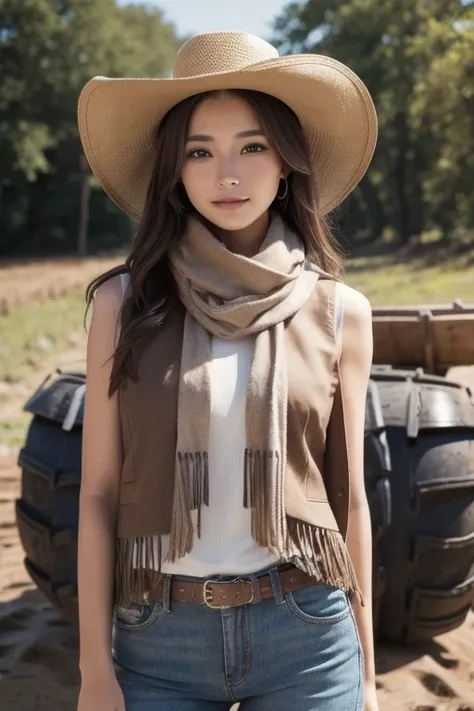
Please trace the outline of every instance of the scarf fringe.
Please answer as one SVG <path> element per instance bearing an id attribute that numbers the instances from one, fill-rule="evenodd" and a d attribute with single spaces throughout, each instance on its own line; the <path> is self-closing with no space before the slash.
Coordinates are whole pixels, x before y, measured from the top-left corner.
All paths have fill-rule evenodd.
<path id="1" fill-rule="evenodd" d="M 161 569 L 162 559 L 162 543 L 160 534 L 155 536 L 122 538 L 116 540 L 116 575 L 115 600 L 118 605 L 127 606 L 134 602 L 145 600 L 147 591 L 159 583 L 162 577 Z"/>
<path id="2" fill-rule="evenodd" d="M 184 556 L 191 551 L 193 546 L 194 530 L 191 515 L 191 510 L 197 510 L 197 536 L 201 537 L 201 511 L 203 505 L 209 506 L 209 476 L 208 453 L 204 452 L 187 453 L 177 452 L 177 459 L 178 465 L 176 473 L 172 520 L 172 527 L 170 535 L 170 547 L 167 559 L 172 562 Z"/>
<path id="3" fill-rule="evenodd" d="M 287 548 L 285 558 L 291 560 L 294 565 L 313 577 L 315 581 L 339 587 L 349 594 L 357 597 L 362 607 L 366 605 L 358 583 L 350 556 L 343 538 L 340 532 L 320 527 L 288 517 L 287 523 L 288 531 Z"/>
<path id="4" fill-rule="evenodd" d="M 251 530 L 253 538 L 259 545 L 267 547 L 271 552 L 280 553 L 287 535 L 286 526 L 286 518 L 283 505 L 282 479 L 280 475 L 281 459 L 278 452 L 254 450 L 246 448 L 244 459 L 244 508 L 252 510 L 251 525 Z"/>

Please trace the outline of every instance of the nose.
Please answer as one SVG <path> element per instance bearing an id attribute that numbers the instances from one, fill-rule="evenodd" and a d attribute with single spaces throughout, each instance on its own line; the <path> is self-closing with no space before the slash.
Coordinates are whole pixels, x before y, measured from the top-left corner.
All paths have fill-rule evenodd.
<path id="1" fill-rule="evenodd" d="M 219 185 L 224 188 L 228 188 L 233 187 L 239 185 L 239 179 L 235 177 L 228 177 L 224 178 L 219 179 Z"/>

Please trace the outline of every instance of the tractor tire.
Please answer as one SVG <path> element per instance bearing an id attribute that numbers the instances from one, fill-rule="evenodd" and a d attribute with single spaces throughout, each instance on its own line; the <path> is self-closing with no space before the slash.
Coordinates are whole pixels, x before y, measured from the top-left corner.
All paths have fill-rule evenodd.
<path id="1" fill-rule="evenodd" d="M 412 643 L 427 639 L 461 625 L 473 601 L 474 577 L 474 404 L 467 388 L 440 377 L 376 367 L 372 369 L 367 399 L 365 429 L 365 481 L 372 523 L 373 581 L 373 615 L 376 638 L 381 641 Z M 73 622 L 77 622 L 77 546 L 78 508 L 81 478 L 82 423 L 85 377 L 84 373 L 59 373 L 58 377 L 42 384 L 24 406 L 33 416 L 19 462 L 22 472 L 22 493 L 16 505 L 18 527 L 26 556 L 25 565 L 31 577 L 47 598 Z"/>
<path id="2" fill-rule="evenodd" d="M 413 643 L 427 640 L 460 626 L 464 621 L 474 601 L 474 401 L 468 388 L 441 377 L 426 375 L 421 370 L 413 372 L 373 368 L 368 393 L 366 412 L 365 478 L 370 480 L 376 472 L 385 472 L 390 485 L 391 521 L 379 546 L 374 546 L 374 624 L 378 641 Z M 381 590 L 376 595 L 378 578 Z"/>

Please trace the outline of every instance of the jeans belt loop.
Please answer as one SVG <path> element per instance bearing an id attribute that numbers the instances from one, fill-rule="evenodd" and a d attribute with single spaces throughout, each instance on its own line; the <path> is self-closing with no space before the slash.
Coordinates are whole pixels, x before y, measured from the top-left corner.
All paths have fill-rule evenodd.
<path id="1" fill-rule="evenodd" d="M 282 582 L 279 569 L 277 567 L 270 569 L 269 574 L 272 590 L 276 605 L 280 605 L 285 602 L 285 598 L 282 585 Z"/>
<path id="2" fill-rule="evenodd" d="M 165 574 L 163 584 L 162 603 L 164 612 L 169 613 L 171 612 L 170 606 L 171 594 L 171 590 L 172 576 L 169 574 Z"/>

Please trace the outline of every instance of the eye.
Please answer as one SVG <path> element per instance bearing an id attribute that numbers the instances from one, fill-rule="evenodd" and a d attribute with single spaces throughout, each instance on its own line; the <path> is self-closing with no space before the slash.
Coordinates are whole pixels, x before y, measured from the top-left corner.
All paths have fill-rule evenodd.
<path id="1" fill-rule="evenodd" d="M 196 148 L 189 151 L 187 153 L 186 157 L 192 159 L 198 159 L 207 157 L 211 156 L 208 150 L 200 148 Z"/>
<path id="2" fill-rule="evenodd" d="M 261 152 L 267 150 L 267 148 L 265 145 L 258 143 L 253 143 L 246 146 L 245 146 L 242 152 L 245 153 L 256 153 Z"/>

